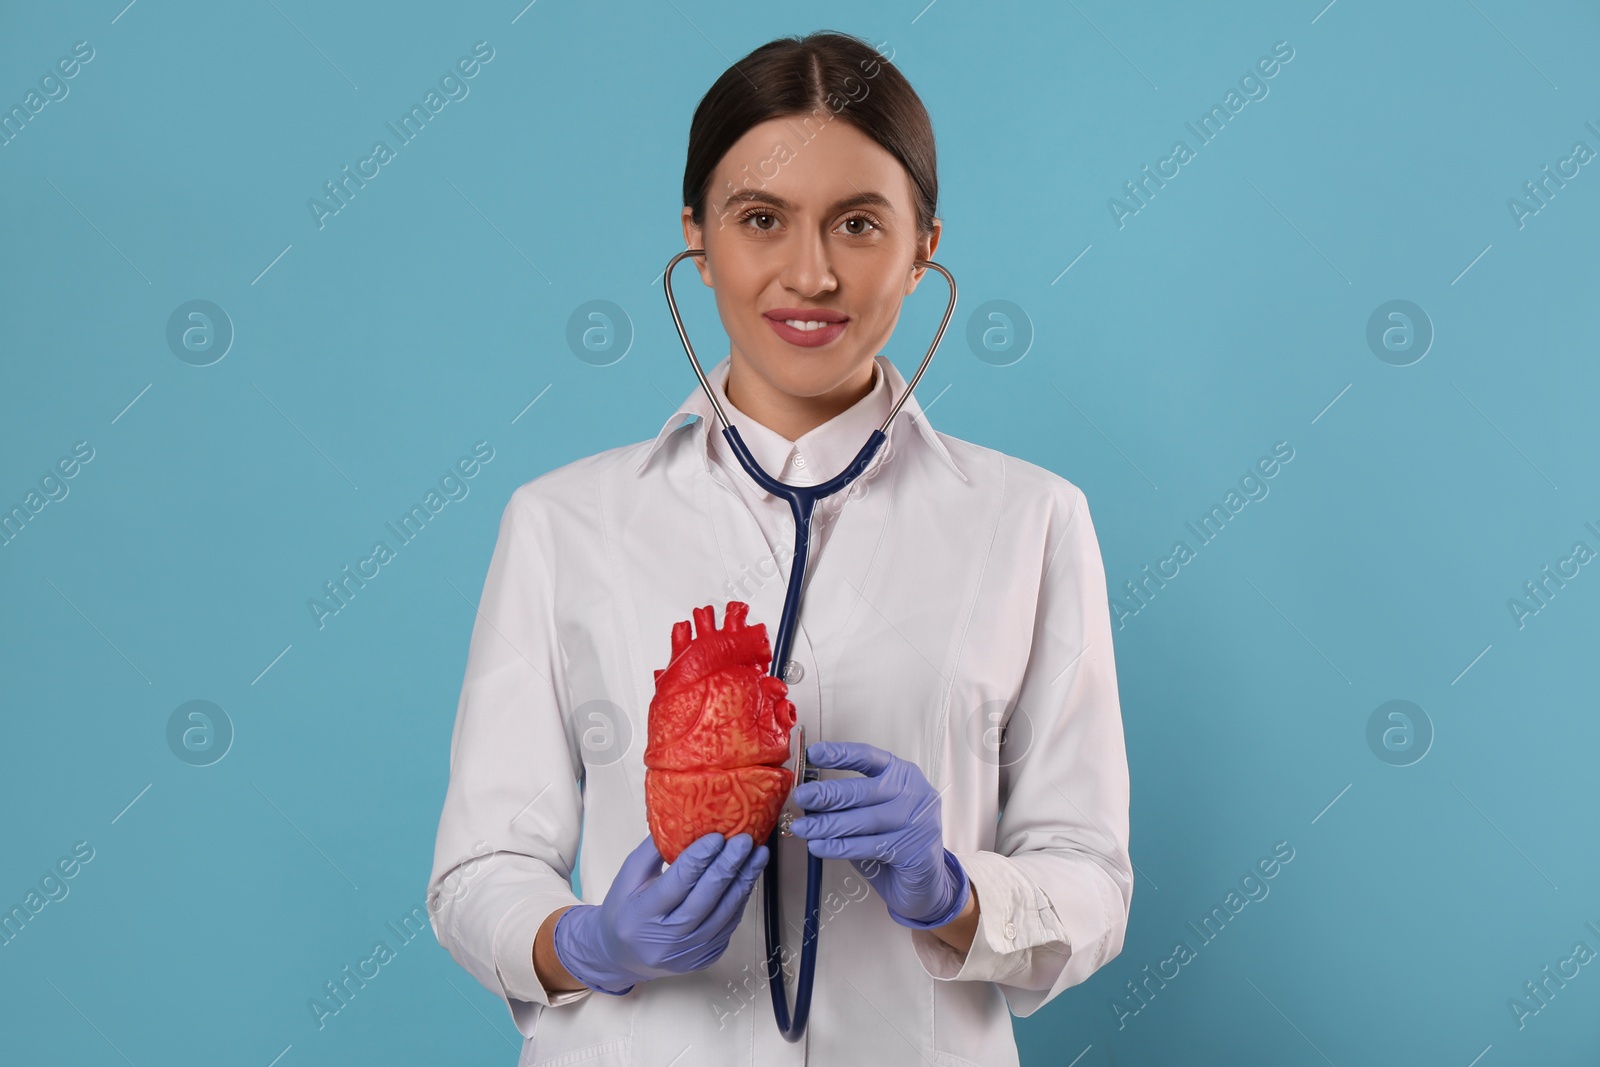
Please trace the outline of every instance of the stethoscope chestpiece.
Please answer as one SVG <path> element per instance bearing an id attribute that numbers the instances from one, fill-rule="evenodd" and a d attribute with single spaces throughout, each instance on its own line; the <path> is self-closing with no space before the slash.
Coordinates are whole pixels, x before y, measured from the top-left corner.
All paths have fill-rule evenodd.
<path id="1" fill-rule="evenodd" d="M 818 769 L 807 762 L 806 754 L 805 727 L 797 725 L 794 729 L 799 751 L 793 760 L 793 781 L 794 785 L 781 810 L 778 822 L 780 837 L 795 837 L 790 828 L 793 821 L 804 814 L 804 810 L 795 803 L 792 796 L 793 788 L 819 778 Z"/>

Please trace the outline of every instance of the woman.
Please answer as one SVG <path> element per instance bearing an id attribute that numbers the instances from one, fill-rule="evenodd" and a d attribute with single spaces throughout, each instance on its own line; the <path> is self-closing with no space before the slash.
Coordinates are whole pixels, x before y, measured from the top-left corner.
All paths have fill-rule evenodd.
<path id="1" fill-rule="evenodd" d="M 805 1038 L 789 1044 L 773 1025 L 758 881 L 769 850 L 746 835 L 702 837 L 666 869 L 645 825 L 642 754 L 655 670 L 668 665 L 672 627 L 698 607 L 742 600 L 773 635 L 784 598 L 794 528 L 786 502 L 761 490 L 737 462 L 698 388 L 652 439 L 583 458 L 520 486 L 505 509 L 470 646 L 428 899 L 437 938 L 485 987 L 505 998 L 525 1041 L 522 1064 L 1018 1063 L 1008 1012 L 1027 1016 L 1121 951 L 1131 897 L 1127 772 L 1103 568 L 1085 497 L 1072 482 L 1038 466 L 933 431 L 914 397 L 905 402 L 869 471 L 815 514 L 801 621 L 784 677 L 823 780 L 794 791 L 806 813 L 779 844 L 788 975 L 796 972 L 808 851 L 826 859 L 815 991 Z M 746 443 L 767 471 L 789 484 L 823 482 L 845 467 L 906 387 L 882 351 L 939 241 L 934 141 L 926 110 L 901 74 L 868 44 L 847 35 L 824 33 L 767 43 L 723 73 L 694 113 L 684 183 L 683 231 L 731 341 L 730 355 L 707 375 Z M 569 884 L 582 833 L 580 901 Z"/>

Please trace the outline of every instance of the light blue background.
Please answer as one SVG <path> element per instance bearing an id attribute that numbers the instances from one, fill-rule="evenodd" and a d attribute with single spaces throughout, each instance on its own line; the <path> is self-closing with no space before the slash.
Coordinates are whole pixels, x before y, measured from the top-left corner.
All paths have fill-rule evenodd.
<path id="1" fill-rule="evenodd" d="M 1595 327 L 1600 164 L 1590 163 L 1520 228 L 1506 203 L 1581 140 L 1600 151 L 1595 8 L 1577 3 L 1164 3 L 814 5 L 495 3 L 6 3 L 0 19 L 0 104 L 9 110 L 81 39 L 95 55 L 0 153 L 0 505 L 9 510 L 80 440 L 95 456 L 0 554 L 4 721 L 2 905 L 18 904 L 56 860 L 87 840 L 95 856 L 0 954 L 6 1061 L 85 1064 L 514 1063 L 518 1038 L 504 1009 L 427 936 L 409 944 L 320 1031 L 306 1002 L 423 900 L 469 633 L 502 508 L 519 483 L 586 454 L 648 437 L 694 386 L 657 279 L 681 241 L 678 194 L 692 108 L 725 66 L 772 36 L 836 27 L 882 44 L 925 99 L 939 135 L 943 263 L 960 282 L 961 306 L 918 393 L 937 429 L 1049 466 L 1086 491 L 1114 593 L 1159 558 L 1279 440 L 1295 458 L 1116 635 L 1139 875 L 1123 954 L 1016 1028 L 1028 1064 L 1594 1064 L 1600 1048 L 1600 966 L 1586 966 L 1520 1029 L 1507 1002 L 1600 928 L 1596 834 L 1598 572 L 1588 565 L 1520 628 L 1506 603 L 1581 540 L 1600 550 Z M 481 439 L 495 458 L 346 608 L 319 630 L 306 604 Z M 306 205 L 481 39 L 495 52 L 468 87 L 320 230 Z M 1295 57 L 1121 229 L 1106 202 L 1169 148 L 1279 40 Z M 1121 1029 L 1115 1002 L 1281 841 L 1296 858 Z M 196 368 L 167 347 L 168 317 L 196 298 L 220 304 L 237 332 L 225 359 Z M 168 717 L 195 698 L 221 706 L 237 732 L 225 759 L 194 768 L 167 747 Z M 1394 367 L 1367 346 L 1368 316 L 1395 298 L 1420 304 L 1437 334 L 1421 361 Z M 1368 717 L 1394 698 L 1418 704 L 1435 734 L 1421 761 L 1394 767 L 1368 746 Z M 631 346 L 581 360 L 566 341 L 569 317 L 596 298 L 624 309 Z M 970 316 L 991 299 L 1018 305 L 1033 339 L 1024 358 L 969 347 Z M 909 303 L 888 353 L 908 372 L 933 333 L 945 292 L 934 278 Z M 726 352 L 707 290 L 680 281 L 688 322 L 709 357 Z"/>

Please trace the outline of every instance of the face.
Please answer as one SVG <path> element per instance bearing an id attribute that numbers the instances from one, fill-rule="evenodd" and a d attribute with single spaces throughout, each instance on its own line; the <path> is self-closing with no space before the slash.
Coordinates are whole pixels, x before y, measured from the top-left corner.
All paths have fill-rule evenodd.
<path id="1" fill-rule="evenodd" d="M 686 207 L 682 218 L 688 247 L 705 248 L 705 257 L 694 257 L 704 284 L 713 287 L 719 314 L 731 343 L 728 397 L 742 411 L 792 440 L 860 400 L 871 387 L 873 358 L 891 337 L 904 299 L 927 271 L 912 267 L 916 259 L 931 259 L 939 238 L 939 221 L 927 238 L 917 235 L 912 179 L 897 159 L 860 130 L 838 117 L 806 128 L 803 116 L 771 120 L 755 126 L 731 147 L 714 172 L 706 197 L 704 226 L 695 226 Z M 782 320 L 815 323 L 797 329 Z"/>

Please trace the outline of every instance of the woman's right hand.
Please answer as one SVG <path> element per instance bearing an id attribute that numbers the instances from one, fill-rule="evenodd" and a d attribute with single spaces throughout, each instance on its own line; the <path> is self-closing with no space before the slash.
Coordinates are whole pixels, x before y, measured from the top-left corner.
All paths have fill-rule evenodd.
<path id="1" fill-rule="evenodd" d="M 662 857 L 650 835 L 625 859 L 602 904 L 573 906 L 559 917 L 552 935 L 557 957 L 570 974 L 590 988 L 616 995 L 627 994 L 636 982 L 703 969 L 721 957 L 743 913 L 749 895 L 769 856 L 765 845 L 753 847 L 751 835 L 741 832 L 725 842 L 721 834 L 710 832 L 695 841 L 662 873 Z"/>

